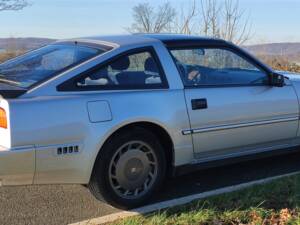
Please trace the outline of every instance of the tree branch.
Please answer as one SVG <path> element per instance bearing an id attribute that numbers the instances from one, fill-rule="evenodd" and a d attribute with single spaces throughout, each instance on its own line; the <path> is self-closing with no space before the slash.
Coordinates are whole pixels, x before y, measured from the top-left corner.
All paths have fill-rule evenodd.
<path id="1" fill-rule="evenodd" d="M 0 0 L 0 11 L 4 11 L 11 10 L 15 11 L 20 10 L 24 8 L 29 5 L 28 1 L 24 0 Z"/>

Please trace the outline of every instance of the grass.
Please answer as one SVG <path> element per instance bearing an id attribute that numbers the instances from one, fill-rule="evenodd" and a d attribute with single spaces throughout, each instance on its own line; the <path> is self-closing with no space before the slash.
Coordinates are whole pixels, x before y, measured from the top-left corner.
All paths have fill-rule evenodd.
<path id="1" fill-rule="evenodd" d="M 167 225 L 206 224 L 250 224 L 254 225 L 259 224 L 276 224 L 280 225 L 287 224 L 300 224 L 300 175 L 289 176 L 263 185 L 258 185 L 245 189 L 231 193 L 224 194 L 193 202 L 184 206 L 176 207 L 142 216 L 133 217 L 115 222 L 114 225 L 138 225 L 142 224 L 151 225 L 159 225 L 163 224 Z"/>

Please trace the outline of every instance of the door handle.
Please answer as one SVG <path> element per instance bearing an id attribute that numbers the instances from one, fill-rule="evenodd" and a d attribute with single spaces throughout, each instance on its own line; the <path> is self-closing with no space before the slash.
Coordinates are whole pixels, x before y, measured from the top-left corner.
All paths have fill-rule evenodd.
<path id="1" fill-rule="evenodd" d="M 201 99 L 192 99 L 191 102 L 192 106 L 192 110 L 195 110 L 204 109 L 208 108 L 207 99 L 203 98 Z"/>

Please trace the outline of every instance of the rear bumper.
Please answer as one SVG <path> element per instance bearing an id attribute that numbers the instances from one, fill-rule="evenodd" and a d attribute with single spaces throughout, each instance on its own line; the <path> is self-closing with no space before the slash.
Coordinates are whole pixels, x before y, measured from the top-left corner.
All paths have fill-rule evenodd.
<path id="1" fill-rule="evenodd" d="M 11 148 L 11 149 L 0 146 L 0 185 L 20 185 L 31 184 L 33 183 L 33 179 L 35 168 L 35 150 L 34 146 L 29 146 L 17 148 Z"/>

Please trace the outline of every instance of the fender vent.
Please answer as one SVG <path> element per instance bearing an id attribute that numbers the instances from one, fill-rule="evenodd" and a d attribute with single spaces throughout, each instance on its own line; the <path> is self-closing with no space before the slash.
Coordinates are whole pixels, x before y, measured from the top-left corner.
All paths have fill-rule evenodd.
<path id="1" fill-rule="evenodd" d="M 79 146 L 77 145 L 73 146 L 65 146 L 57 148 L 57 155 L 61 155 L 74 154 L 79 153 Z"/>

